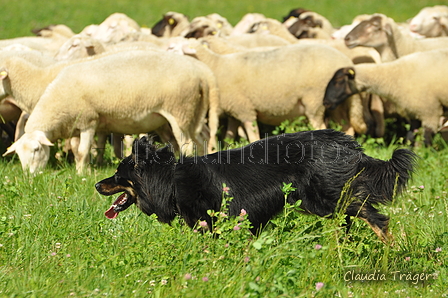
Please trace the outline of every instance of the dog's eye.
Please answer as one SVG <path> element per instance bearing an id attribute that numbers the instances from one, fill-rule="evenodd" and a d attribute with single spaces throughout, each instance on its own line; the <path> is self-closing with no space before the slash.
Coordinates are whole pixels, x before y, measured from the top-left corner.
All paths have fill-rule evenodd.
<path id="1" fill-rule="evenodd" d="M 114 178 L 115 176 L 115 182 L 118 183 L 121 178 L 119 175 L 115 175 Z"/>

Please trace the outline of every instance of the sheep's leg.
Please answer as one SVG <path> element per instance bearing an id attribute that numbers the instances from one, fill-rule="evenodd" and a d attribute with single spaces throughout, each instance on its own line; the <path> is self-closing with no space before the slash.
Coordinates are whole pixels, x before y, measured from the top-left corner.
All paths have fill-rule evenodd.
<path id="1" fill-rule="evenodd" d="M 89 155 L 90 151 L 93 141 L 95 133 L 95 129 L 94 128 L 90 128 L 82 131 L 81 130 L 80 138 L 80 142 L 78 148 L 78 157 L 76 161 L 76 168 L 78 173 L 80 174 L 84 171 L 86 167 L 89 162 Z"/>
<path id="2" fill-rule="evenodd" d="M 377 95 L 372 94 L 371 97 L 370 108 L 372 115 L 374 119 L 375 127 L 375 137 L 379 138 L 384 136 L 385 131 L 384 110 L 384 105 L 382 99 Z"/>
<path id="3" fill-rule="evenodd" d="M 355 135 L 355 132 L 361 134 L 365 134 L 367 131 L 367 125 L 365 120 L 363 116 L 363 106 L 361 96 L 362 95 L 356 94 L 350 97 L 348 111 L 348 115 L 349 129 L 345 132 L 351 135 Z"/>
<path id="4" fill-rule="evenodd" d="M 123 135 L 121 134 L 116 133 L 112 133 L 112 140 L 111 140 L 114 150 L 114 154 L 117 158 L 121 159 L 124 157 L 123 154 Z M 132 148 L 132 144 L 131 142 L 131 146 Z"/>
<path id="5" fill-rule="evenodd" d="M 237 135 L 237 129 L 240 124 L 240 122 L 234 118 L 232 117 L 228 117 L 227 129 L 226 130 L 225 138 L 228 138 L 234 140 Z"/>
<path id="6" fill-rule="evenodd" d="M 123 136 L 124 151 L 124 155 L 125 157 L 131 155 L 132 151 L 132 148 L 134 140 L 135 139 L 133 135 L 129 135 L 127 134 Z"/>
<path id="7" fill-rule="evenodd" d="M 106 133 L 98 133 L 97 135 L 98 137 L 96 149 L 97 151 L 97 158 L 96 163 L 97 165 L 101 165 L 103 163 L 104 159 L 104 155 L 106 143 L 107 135 Z"/>
<path id="8" fill-rule="evenodd" d="M 78 149 L 80 141 L 79 136 L 72 136 L 70 139 L 66 140 L 64 148 L 64 151 L 67 156 L 69 155 L 69 151 L 71 150 L 75 159 L 75 162 L 78 158 Z"/>
<path id="9" fill-rule="evenodd" d="M 322 103 L 322 100 L 318 101 L 317 101 L 313 98 L 303 98 L 302 103 L 305 107 L 305 114 L 311 126 L 315 129 L 325 129 L 326 127 L 325 123 L 324 122 L 324 118 L 325 108 Z M 323 93 L 322 96 L 317 98 L 323 98 Z"/>
<path id="10" fill-rule="evenodd" d="M 218 112 L 212 109 L 209 113 L 208 124 L 209 130 L 208 149 L 208 153 L 212 153 L 217 151 L 218 149 L 217 140 L 217 136 L 219 124 L 219 121 Z"/>
<path id="11" fill-rule="evenodd" d="M 243 126 L 245 130 L 249 140 L 251 143 L 256 141 L 260 139 L 259 130 L 256 121 L 244 121 L 243 124 Z"/>
<path id="12" fill-rule="evenodd" d="M 170 122 L 173 134 L 179 146 L 181 154 L 185 154 L 189 155 L 193 154 L 194 150 L 196 146 L 187 131 L 182 131 L 178 125 L 176 120 L 172 122 Z"/>

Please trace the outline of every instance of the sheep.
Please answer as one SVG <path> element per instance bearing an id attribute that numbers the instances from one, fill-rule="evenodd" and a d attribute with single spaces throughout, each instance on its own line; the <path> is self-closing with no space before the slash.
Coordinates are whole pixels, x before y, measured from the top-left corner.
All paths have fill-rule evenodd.
<path id="1" fill-rule="evenodd" d="M 329 113 L 328 118 L 333 120 L 339 123 L 343 123 L 343 130 L 348 134 L 354 135 L 356 133 L 362 134 L 367 131 L 366 122 L 363 118 L 362 114 L 365 113 L 362 102 L 367 99 L 359 98 L 359 95 L 354 95 L 349 104 L 343 107 L 342 106 L 335 111 Z M 265 51 L 274 49 L 277 47 L 257 47 L 249 49 L 230 42 L 226 38 L 222 38 L 215 36 L 208 36 L 201 39 L 205 42 L 204 46 L 206 46 L 214 52 L 218 54 L 228 54 L 245 51 Z M 236 134 L 237 125 L 233 123 L 234 118 L 229 118 L 227 136 L 232 139 Z M 239 131 L 239 135 L 245 135 Z"/>
<path id="2" fill-rule="evenodd" d="M 323 45 L 289 45 L 266 51 L 247 51 L 224 55 L 217 54 L 206 48 L 198 40 L 190 40 L 188 45 L 182 45 L 182 49 L 185 54 L 193 56 L 206 63 L 215 74 L 221 96 L 221 111 L 241 121 L 251 143 L 260 138 L 256 121 L 272 125 L 279 125 L 284 119 L 291 119 L 301 115 L 306 115 L 311 125 L 317 129 L 325 127 L 324 120 L 324 109 L 322 102 L 326 82 L 340 65 L 347 66 L 353 65 L 350 59 L 333 48 Z"/>
<path id="3" fill-rule="evenodd" d="M 69 38 L 59 34 L 55 34 L 51 37 L 39 36 L 33 36 L 19 37 L 7 39 L 0 40 L 0 48 L 5 48 L 14 45 L 17 47 L 17 45 L 21 45 L 28 48 L 38 51 L 49 56 L 53 56 L 57 49 Z"/>
<path id="4" fill-rule="evenodd" d="M 186 33 L 184 36 L 186 38 L 198 38 L 209 35 L 216 35 L 223 36 L 220 31 L 216 25 L 216 23 L 210 19 L 204 16 L 199 16 L 201 17 L 197 17 L 192 20 Z"/>
<path id="5" fill-rule="evenodd" d="M 107 48 L 105 44 L 98 40 L 90 36 L 78 34 L 73 36 L 64 43 L 59 49 L 55 55 L 55 60 L 59 61 L 79 59 L 98 54 L 105 52 Z"/>
<path id="6" fill-rule="evenodd" d="M 409 24 L 409 30 L 417 34 L 422 35 L 426 37 L 433 37 L 448 36 L 448 6 L 444 5 L 436 5 L 432 7 L 426 7 L 420 10 L 420 11 L 417 15 L 413 17 Z"/>
<path id="7" fill-rule="evenodd" d="M 18 153 L 23 168 L 33 173 L 45 166 L 48 160 L 49 147 L 59 138 L 67 138 L 78 131 L 80 136 L 76 166 L 78 173 L 82 173 L 86 167 L 93 137 L 96 131 L 104 131 L 130 134 L 151 131 L 169 121 L 178 144 L 182 144 L 182 152 L 191 153 L 198 133 L 202 128 L 207 110 L 209 108 L 209 122 L 212 140 L 217 128 L 217 108 L 220 101 L 215 79 L 209 68 L 202 63 L 192 58 L 168 53 L 137 51 L 129 51 L 109 55 L 101 58 L 68 66 L 61 71 L 53 82 L 49 85 L 37 104 L 25 127 L 25 134 L 7 150 L 6 154 Z"/>
<path id="8" fill-rule="evenodd" d="M 294 36 L 298 37 L 303 34 L 306 34 L 302 37 L 322 38 L 325 39 L 330 38 L 331 35 L 335 30 L 329 20 L 319 14 L 311 11 L 307 11 L 302 13 L 297 17 L 297 21 L 291 24 L 288 29 Z"/>
<path id="9" fill-rule="evenodd" d="M 246 13 L 241 19 L 233 28 L 233 29 L 230 35 L 232 36 L 239 35 L 247 33 L 252 26 L 256 23 L 265 19 L 267 18 L 262 14 L 258 13 Z"/>
<path id="10" fill-rule="evenodd" d="M 0 80 L 3 84 L 0 88 L 0 99 L 9 95 L 13 97 L 19 108 L 24 112 L 31 113 L 46 88 L 54 79 L 63 68 L 70 64 L 77 63 L 73 61 L 55 63 L 53 59 L 53 64 L 49 64 L 41 57 L 33 57 L 37 59 L 32 62 L 28 59 L 24 59 L 24 55 L 8 57 L 7 59 L 3 58 L 5 53 L 0 53 Z"/>
<path id="11" fill-rule="evenodd" d="M 157 45 L 147 42 L 140 42 L 136 41 L 132 42 L 122 42 L 112 45 L 107 46 L 100 41 L 89 36 L 82 35 L 78 34 L 73 36 L 62 45 L 55 57 L 56 60 L 61 61 L 80 59 L 104 53 L 108 53 L 131 50 L 158 50 L 162 51 Z M 123 146 L 122 139 L 127 140 L 131 137 L 116 134 L 112 134 L 112 141 L 115 155 L 119 158 L 123 158 L 123 150 L 128 151 L 126 146 L 129 142 L 125 142 L 125 149 Z M 161 138 L 163 142 L 171 142 L 173 141 L 169 126 L 167 125 L 155 131 Z M 106 134 L 98 134 L 97 148 L 105 148 L 106 138 Z M 96 157 L 98 165 L 102 163 L 103 157 L 102 150 Z M 178 144 L 176 143 L 172 145 L 177 149 Z"/>
<path id="12" fill-rule="evenodd" d="M 216 13 L 213 13 L 206 16 L 206 17 L 210 19 L 215 23 L 218 30 L 220 30 L 222 36 L 227 36 L 231 34 L 233 30 L 233 26 L 230 24 L 226 18 Z"/>
<path id="13" fill-rule="evenodd" d="M 288 14 L 287 15 L 283 17 L 283 19 L 282 23 L 284 24 L 289 20 L 293 19 L 297 19 L 302 13 L 306 12 L 310 11 L 309 10 L 302 8 L 298 8 L 290 10 Z M 288 25 L 287 27 L 289 27 Z"/>
<path id="14" fill-rule="evenodd" d="M 263 47 L 270 46 L 280 46 L 289 45 L 290 43 L 282 38 L 271 34 L 242 34 L 238 35 L 232 35 L 225 38 L 231 42 L 247 48 Z"/>
<path id="15" fill-rule="evenodd" d="M 249 50 L 258 51 L 264 51 L 277 48 L 279 46 L 264 46 L 250 47 L 246 47 L 237 43 L 233 42 L 227 38 L 219 37 L 214 35 L 211 35 L 200 38 L 199 40 L 204 41 L 204 45 L 211 49 L 215 53 L 223 55 L 224 54 L 229 54 L 244 51 L 251 51 Z"/>
<path id="16" fill-rule="evenodd" d="M 52 25 L 45 28 L 40 29 L 32 30 L 37 36 L 32 36 L 20 37 L 8 39 L 0 40 L 0 48 L 10 50 L 21 50 L 28 49 L 36 50 L 42 53 L 47 55 L 52 56 L 63 43 L 71 36 L 73 32 L 70 28 L 65 25 L 59 24 L 61 25 Z"/>
<path id="17" fill-rule="evenodd" d="M 67 39 L 76 34 L 72 31 L 72 29 L 67 26 L 63 24 L 58 24 L 56 25 L 50 25 L 46 27 L 37 29 L 33 29 L 32 32 L 33 33 L 37 36 L 48 37 L 53 37 L 56 35 L 61 35 L 66 37 Z"/>
<path id="18" fill-rule="evenodd" d="M 0 52 L 0 80 L 2 84 L 0 87 L 0 99 L 10 95 L 14 100 L 14 102 L 22 111 L 16 127 L 15 140 L 18 140 L 24 132 L 24 126 L 30 114 L 47 87 L 64 67 L 79 62 L 75 60 L 56 63 L 54 59 L 41 54 L 35 51 L 31 52 Z M 98 163 L 101 163 L 101 154 L 98 157 Z M 75 145 L 70 148 L 76 150 Z M 100 141 L 99 147 L 103 147 Z M 116 152 L 118 154 L 118 144 Z M 72 140 L 73 144 L 76 142 Z"/>
<path id="19" fill-rule="evenodd" d="M 361 22 L 346 35 L 345 40 L 346 45 L 350 48 L 358 46 L 374 47 L 380 54 L 382 62 L 392 61 L 398 58 L 408 54 L 420 51 L 428 51 L 428 50 L 444 48 L 448 47 L 448 37 L 430 38 L 417 40 L 403 34 L 397 24 L 390 18 L 382 14 L 373 14 L 370 19 Z"/>
<path id="20" fill-rule="evenodd" d="M 337 71 L 329 82 L 325 92 L 324 105 L 329 108 L 333 108 L 353 94 L 364 91 L 378 95 L 387 99 L 397 105 L 402 116 L 412 120 L 420 120 L 425 130 L 425 143 L 430 145 L 432 135 L 437 132 L 440 119 L 448 105 L 448 90 L 441 79 L 448 77 L 448 49 L 435 50 L 410 54 L 394 61 L 380 64 L 359 64 L 352 67 L 342 68 Z"/>
<path id="21" fill-rule="evenodd" d="M 107 44 L 115 44 L 119 42 L 124 41 L 135 40 L 135 33 L 140 31 L 140 27 L 137 22 L 126 15 L 122 13 L 113 13 L 108 17 L 100 24 L 98 26 L 95 31 L 91 36 Z"/>
<path id="22" fill-rule="evenodd" d="M 317 43 L 325 44 L 333 47 L 337 49 L 351 58 L 354 63 L 370 62 L 374 62 L 376 63 L 380 62 L 380 56 L 375 50 L 366 48 L 359 47 L 351 49 L 349 49 L 345 46 L 344 42 L 340 40 L 326 39 L 298 39 L 291 34 L 279 21 L 272 19 L 267 18 L 266 20 L 259 22 L 252 27 L 251 33 L 258 33 L 264 35 L 270 35 L 262 33 L 268 33 L 282 38 L 289 42 L 290 44 Z"/>
<path id="23" fill-rule="evenodd" d="M 331 35 L 332 38 L 335 39 L 340 39 L 344 40 L 345 36 L 357 25 L 362 21 L 370 18 L 372 16 L 368 14 L 362 14 L 357 16 L 353 19 L 351 24 L 341 26 L 340 28 L 334 31 Z"/>
<path id="24" fill-rule="evenodd" d="M 142 41 L 121 42 L 111 45 L 107 45 L 100 41 L 90 36 L 78 34 L 73 36 L 63 44 L 55 55 L 55 59 L 58 61 L 82 59 L 91 56 L 108 52 L 132 50 L 163 50 L 158 45 L 150 42 Z"/>
<path id="25" fill-rule="evenodd" d="M 186 15 L 179 13 L 170 11 L 164 14 L 161 20 L 156 23 L 152 28 L 152 34 L 159 37 L 165 37 L 184 36 L 188 30 L 190 23 L 188 18 Z"/>
<path id="26" fill-rule="evenodd" d="M 185 36 L 187 39 L 192 37 L 197 38 L 202 37 L 208 35 L 229 36 L 232 32 L 233 28 L 227 20 L 227 19 L 223 17 L 218 14 L 214 13 L 215 14 L 210 14 L 204 17 L 204 16 L 197 17 L 192 20 L 189 26 L 189 28 Z"/>

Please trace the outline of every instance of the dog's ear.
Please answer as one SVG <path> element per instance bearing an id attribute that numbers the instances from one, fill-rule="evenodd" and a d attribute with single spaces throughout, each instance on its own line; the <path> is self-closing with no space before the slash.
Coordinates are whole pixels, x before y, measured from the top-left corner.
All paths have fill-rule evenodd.
<path id="1" fill-rule="evenodd" d="M 133 144 L 132 151 L 133 154 L 143 154 L 144 152 L 145 157 L 148 153 L 152 152 L 156 152 L 156 148 L 153 143 L 152 138 L 149 138 L 145 136 L 144 136 L 139 139 L 136 139 Z"/>
<path id="2" fill-rule="evenodd" d="M 173 152 L 173 147 L 169 142 L 167 145 L 162 148 L 158 149 L 157 152 L 164 153 Z"/>

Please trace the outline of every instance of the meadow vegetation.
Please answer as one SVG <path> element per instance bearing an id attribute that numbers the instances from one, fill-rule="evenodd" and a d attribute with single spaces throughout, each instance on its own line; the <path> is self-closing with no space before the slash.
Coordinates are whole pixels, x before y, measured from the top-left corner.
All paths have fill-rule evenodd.
<path id="1" fill-rule="evenodd" d="M 0 297 L 305 297 L 448 297 L 448 161 L 448 146 L 438 137 L 433 147 L 418 146 L 414 150 L 420 157 L 418 170 L 405 193 L 397 197 L 390 206 L 381 207 L 383 213 L 391 216 L 390 229 L 394 237 L 393 246 L 383 244 L 362 220 L 355 220 L 348 238 L 345 232 L 343 215 L 330 219 L 300 213 L 299 206 L 288 206 L 257 236 L 252 236 L 246 228 L 250 225 L 244 213 L 235 218 L 227 218 L 223 209 L 214 233 L 201 233 L 184 225 L 179 218 L 169 225 L 159 223 L 154 216 L 149 217 L 133 206 L 111 221 L 103 215 L 114 198 L 100 196 L 93 187 L 96 182 L 112 175 L 119 160 L 113 157 L 111 148 L 107 147 L 106 166 L 98 167 L 92 164 L 90 174 L 77 175 L 73 163 L 54 161 L 35 178 L 24 174 L 17 157 L 0 159 Z M 276 0 L 256 1 L 195 1 L 142 1 L 137 3 L 127 0 L 107 1 L 65 0 L 44 2 L 24 0 L 3 2 L 4 17 L 0 31 L 1 38 L 29 35 L 29 29 L 63 22 L 78 31 L 90 23 L 99 23 L 113 12 L 124 12 L 143 25 L 151 26 L 167 11 L 180 11 L 192 17 L 217 12 L 228 18 L 234 25 L 246 12 L 259 12 L 280 20 L 291 8 L 306 7 L 325 15 L 336 25 L 348 24 L 356 14 L 379 12 L 386 13 L 400 22 L 412 17 L 423 6 L 442 4 L 438 1 L 332 1 L 296 2 Z M 406 146 L 401 139 L 391 137 L 392 142 L 359 137 L 367 154 L 377 158 L 390 159 L 394 148 Z M 302 123 L 292 121 L 276 128 L 274 134 L 307 129 Z M 285 197 L 294 190 L 290 185 L 283 185 Z M 229 198 L 223 185 L 224 204 Z"/>
<path id="2" fill-rule="evenodd" d="M 114 198 L 100 196 L 93 187 L 96 182 L 113 174 L 119 159 L 111 158 L 111 148 L 107 147 L 108 165 L 101 167 L 92 166 L 91 174 L 77 175 L 73 164 L 55 162 L 34 178 L 23 173 L 17 158 L 0 160 L 0 203 L 0 297 L 16 297 L 111 296 L 140 297 L 150 294 L 156 297 L 333 297 L 440 297 L 447 296 L 448 208 L 448 176 L 446 169 L 448 147 L 440 140 L 438 149 L 419 147 L 414 149 L 420 157 L 418 170 L 407 191 L 388 206 L 381 207 L 382 211 L 391 216 L 390 228 L 394 238 L 393 246 L 383 244 L 362 220 L 357 220 L 346 238 L 343 215 L 330 220 L 300 213 L 300 206 L 288 206 L 257 237 L 250 234 L 245 214 L 229 219 L 225 214 L 225 207 L 218 216 L 215 233 L 201 233 L 184 225 L 179 218 L 169 225 L 159 223 L 155 216 L 148 217 L 134 206 L 123 212 L 113 221 L 103 216 Z M 389 159 L 394 148 L 404 146 L 398 143 L 387 145 L 364 139 L 367 154 L 382 159 Z M 283 185 L 285 197 L 294 190 L 290 185 Z M 223 199 L 229 200 L 226 189 L 223 185 Z"/>

